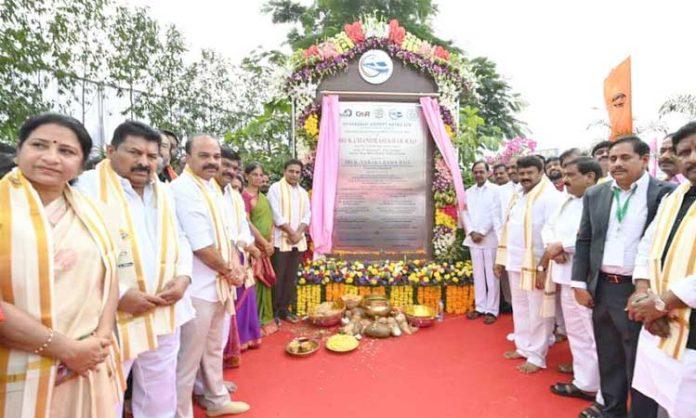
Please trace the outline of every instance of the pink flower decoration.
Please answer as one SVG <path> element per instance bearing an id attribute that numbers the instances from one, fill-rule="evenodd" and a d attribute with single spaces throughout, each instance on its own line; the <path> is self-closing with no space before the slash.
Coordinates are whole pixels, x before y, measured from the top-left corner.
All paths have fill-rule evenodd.
<path id="1" fill-rule="evenodd" d="M 305 58 L 309 58 L 313 56 L 320 56 L 319 50 L 317 46 L 315 45 L 313 45 L 306 49 L 303 54 Z"/>
<path id="2" fill-rule="evenodd" d="M 345 32 L 354 43 L 363 42 L 365 39 L 364 32 L 360 21 L 356 21 L 351 25 L 346 24 L 344 27 Z"/>
<path id="3" fill-rule="evenodd" d="M 329 42 L 325 42 L 321 44 L 320 44 L 318 48 L 319 48 L 319 54 L 323 59 L 334 58 L 338 56 L 339 54 L 334 46 L 334 45 Z"/>
<path id="4" fill-rule="evenodd" d="M 450 57 L 450 52 L 440 46 L 436 46 L 435 49 L 435 56 L 445 61 L 448 61 Z"/>
<path id="5" fill-rule="evenodd" d="M 403 42 L 405 38 L 406 32 L 404 28 L 399 26 L 398 20 L 394 19 L 389 22 L 390 33 L 389 31 L 389 40 L 396 44 L 400 46 Z"/>

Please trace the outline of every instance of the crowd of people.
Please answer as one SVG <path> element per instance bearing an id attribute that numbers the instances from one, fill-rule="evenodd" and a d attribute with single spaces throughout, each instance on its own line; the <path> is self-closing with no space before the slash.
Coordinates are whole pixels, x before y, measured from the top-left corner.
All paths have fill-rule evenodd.
<path id="1" fill-rule="evenodd" d="M 250 161 L 243 164 L 239 155 L 211 135 L 195 135 L 182 145 L 174 133 L 129 120 L 117 127 L 104 157 L 87 161 L 93 141 L 77 119 L 48 112 L 28 119 L 18 132 L 17 151 L 0 183 L 0 397 L 0 417 L 121 417 L 126 409 L 135 417 L 192 417 L 194 400 L 211 416 L 244 413 L 251 406 L 232 397 L 237 385 L 223 379 L 224 367 L 240 367 L 242 350 L 257 348 L 285 321 L 295 323 L 296 278 L 311 217 L 308 193 L 299 185 L 303 164 L 297 159 L 285 162 L 283 177 L 272 185 L 261 163 Z M 656 417 L 663 410 L 672 418 L 693 417 L 696 410 L 696 319 L 691 308 L 696 306 L 696 123 L 689 123 L 663 140 L 658 163 L 666 178 L 658 180 L 647 172 L 650 148 L 635 135 L 599 143 L 587 154 L 574 147 L 553 158 L 531 155 L 492 165 L 478 160 L 471 168 L 475 184 L 467 190 L 468 209 L 461 216 L 474 269 L 475 309 L 466 316 L 493 325 L 502 311 L 512 310 L 514 350 L 503 353 L 524 374 L 545 370 L 548 350 L 559 339 L 567 337 L 573 361 L 558 367 L 573 379 L 550 386 L 555 395 L 592 400 L 580 417 Z M 180 148 L 185 152 L 181 166 L 173 168 Z"/>
<path id="2" fill-rule="evenodd" d="M 2 397 L 0 417 L 122 417 L 127 380 L 130 413 L 135 417 L 192 417 L 194 400 L 211 416 L 243 413 L 251 408 L 246 402 L 230 400 L 236 384 L 223 380 L 223 368 L 240 366 L 242 350 L 259 347 L 263 337 L 277 331 L 280 321 L 297 322 L 298 318 L 290 311 L 296 297 L 296 277 L 300 259 L 307 246 L 305 231 L 310 221 L 309 195 L 299 184 L 303 163 L 294 159 L 285 162 L 284 177 L 269 187 L 267 175 L 259 162 L 248 162 L 243 170 L 240 156 L 210 135 L 195 135 L 185 143 L 185 164 L 177 171 L 170 165 L 180 144 L 174 133 L 129 120 L 116 127 L 105 157 L 87 161 L 93 142 L 78 120 L 50 112 L 29 118 L 19 130 L 15 167 L 0 180 L 0 253 L 2 257 L 0 284 L 3 318 L 0 324 L 0 381 Z"/>
<path id="3" fill-rule="evenodd" d="M 696 303 L 696 123 L 690 123 L 662 140 L 658 160 L 663 180 L 649 175 L 650 146 L 634 135 L 598 143 L 587 155 L 575 147 L 553 158 L 531 155 L 490 166 L 484 161 L 476 161 L 471 168 L 475 184 L 467 190 L 468 209 L 463 219 L 474 270 L 475 309 L 466 316 L 493 325 L 503 307 L 511 304 L 514 330 L 508 337 L 516 348 L 503 354 L 506 359 L 522 361 L 516 367 L 521 373 L 535 373 L 545 368 L 548 349 L 558 340 L 568 338 L 573 364 L 560 364 L 558 370 L 572 375 L 571 382 L 558 382 L 550 387 L 553 394 L 593 401 L 579 417 L 671 417 L 696 417 L 696 319 L 692 313 Z"/>

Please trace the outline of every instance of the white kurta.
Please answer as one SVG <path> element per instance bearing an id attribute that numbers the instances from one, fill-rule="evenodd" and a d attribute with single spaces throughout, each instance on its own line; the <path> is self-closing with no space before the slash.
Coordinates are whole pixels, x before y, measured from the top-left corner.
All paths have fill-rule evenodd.
<path id="1" fill-rule="evenodd" d="M 215 244 L 215 229 L 212 218 L 210 219 L 204 196 L 194 181 L 187 175 L 182 175 L 170 183 L 174 193 L 176 212 L 182 228 L 185 232 L 192 250 L 195 251 Z M 212 302 L 218 302 L 219 300 L 216 289 L 217 272 L 207 266 L 194 255 L 192 266 L 192 283 L 190 287 L 190 293 L 192 297 Z M 216 180 L 204 182 L 211 196 L 220 196 L 213 201 L 217 206 L 220 213 L 231 214 L 230 209 L 223 196 L 216 193 L 217 184 L 212 183 Z M 230 216 L 223 216 L 223 222 L 227 229 L 232 233 L 232 227 L 229 221 Z"/>
<path id="2" fill-rule="evenodd" d="M 520 274 L 525 250 L 524 225 L 527 197 L 527 193 L 521 193 L 520 197 L 511 209 L 508 223 L 507 264 L 511 290 L 513 310 L 514 333 L 517 352 L 526 358 L 528 362 L 542 368 L 546 368 L 546 356 L 554 324 L 554 318 L 543 318 L 540 313 L 544 295 L 543 290 L 524 291 L 520 287 Z M 531 206 L 532 214 L 532 242 L 535 259 L 540 260 L 544 251 L 544 245 L 541 233 L 543 227 L 555 212 L 562 201 L 562 195 L 550 183 Z"/>
<path id="3" fill-rule="evenodd" d="M 549 272 L 553 281 L 561 286 L 560 299 L 560 304 L 563 314 L 565 327 L 573 360 L 573 368 L 574 378 L 572 382 L 577 388 L 587 392 L 599 392 L 599 372 L 592 320 L 592 310 L 581 305 L 575 300 L 574 291 L 571 286 L 572 266 L 576 239 L 582 215 L 583 205 L 582 197 L 577 197 L 570 195 L 565 195 L 562 205 L 545 226 L 542 233 L 546 247 L 553 243 L 561 243 L 569 258 L 566 263 L 559 264 L 552 261 Z M 597 396 L 601 404 L 601 396 Z"/>
<path id="4" fill-rule="evenodd" d="M 681 359 L 677 360 L 669 356 L 657 346 L 660 339 L 643 329 L 639 339 L 633 383 L 633 387 L 653 399 L 668 412 L 671 418 L 695 417 L 696 408 L 696 350 L 686 349 Z M 656 234 L 657 224 L 655 219 L 649 226 L 638 246 L 633 273 L 634 279 L 649 279 L 649 255 Z M 696 276 L 690 276 L 682 280 L 672 284 L 670 290 L 686 304 L 692 308 L 696 308 Z"/>
<path id="5" fill-rule="evenodd" d="M 157 337 L 158 341 L 157 349 L 141 353 L 137 358 L 123 363 L 123 373 L 125 377 L 133 370 L 133 393 L 132 402 L 134 417 L 168 418 L 173 416 L 177 407 L 176 384 L 177 355 L 179 348 L 179 327 L 196 316 L 187 288 L 185 295 L 176 305 L 176 329 L 174 333 Z M 130 209 L 136 238 L 145 276 L 152 288 L 156 287 L 156 261 L 159 250 L 158 246 L 157 213 L 158 204 L 152 183 L 146 186 L 142 197 L 134 190 L 128 180 L 118 176 Z M 176 218 L 176 213 L 172 212 L 174 224 L 179 226 L 179 262 L 177 268 L 177 275 L 192 276 L 192 253 L 185 234 Z M 80 176 L 76 186 L 79 190 L 94 199 L 99 199 L 99 187 L 96 169 L 84 173 Z M 167 185 L 159 184 L 158 188 L 163 186 L 171 208 L 175 207 L 173 198 Z M 117 406 L 117 416 L 121 416 L 123 404 Z M 121 286 L 120 291 L 121 296 L 129 289 Z"/>
<path id="6" fill-rule="evenodd" d="M 280 249 L 281 243 L 282 231 L 278 227 L 288 223 L 290 227 L 296 230 L 301 223 L 309 226 L 311 214 L 310 209 L 310 202 L 308 192 L 298 185 L 290 188 L 292 219 L 286 219 L 283 214 L 280 202 L 281 198 L 280 184 L 277 182 L 270 186 L 267 196 L 272 209 L 273 221 L 276 228 L 274 228 L 274 246 Z M 304 208 L 304 213 L 300 214 L 300 204 L 301 200 Z"/>
<path id="7" fill-rule="evenodd" d="M 477 312 L 497 316 L 499 312 L 500 282 L 494 275 L 493 270 L 497 248 L 497 232 L 500 227 L 501 220 L 500 215 L 500 194 L 497 186 L 489 182 L 485 182 L 481 187 L 475 185 L 467 190 L 467 204 L 468 208 L 463 217 L 464 224 L 467 236 L 463 244 L 469 247 L 472 261 L 475 295 L 475 308 Z M 471 232 L 477 232 L 484 236 L 483 240 L 479 243 L 474 243 L 470 235 Z"/>

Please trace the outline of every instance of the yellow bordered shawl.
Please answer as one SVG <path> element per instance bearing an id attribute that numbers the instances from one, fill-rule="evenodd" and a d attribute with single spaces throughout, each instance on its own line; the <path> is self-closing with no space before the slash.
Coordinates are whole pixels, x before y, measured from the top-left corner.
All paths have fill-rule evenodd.
<path id="1" fill-rule="evenodd" d="M 157 255 L 155 275 L 156 285 L 150 284 L 144 274 L 144 268 L 129 204 L 117 173 L 113 169 L 110 160 L 106 159 L 99 163 L 96 167 L 99 200 L 111 209 L 110 213 L 117 217 L 118 227 L 124 245 L 128 248 L 132 258 L 128 263 L 120 263 L 118 273 L 120 289 L 134 288 L 153 296 L 162 291 L 166 283 L 175 278 L 179 257 L 177 226 L 174 222 L 174 212 L 166 193 L 166 185 L 153 176 L 153 188 L 157 204 Z M 147 313 L 135 316 L 131 314 L 119 311 L 117 315 L 117 325 L 124 361 L 136 358 L 138 354 L 157 348 L 157 336 L 172 334 L 175 330 L 175 305 L 157 308 Z"/>
<path id="2" fill-rule="evenodd" d="M 46 326 L 52 328 L 55 323 L 54 294 L 54 248 L 51 230 L 43 205 L 36 191 L 17 167 L 0 181 L 0 285 L 4 300 L 38 319 Z M 0 417 L 39 418 L 48 418 L 54 384 L 57 362 L 28 352 L 0 347 Z M 64 194 L 66 201 L 86 227 L 101 255 L 105 267 L 102 306 L 107 302 L 111 285 L 116 278 L 117 250 L 114 238 L 110 233 L 99 211 L 88 198 L 66 186 Z M 125 384 L 121 370 L 119 352 L 113 348 L 107 360 L 110 369 L 115 371 L 112 381 L 114 393 L 122 395 Z"/>
<path id="3" fill-rule="evenodd" d="M 670 195 L 666 196 L 655 219 L 656 225 L 655 237 L 649 256 L 649 263 L 651 287 L 657 294 L 662 294 L 670 290 L 670 285 L 696 273 L 696 204 L 692 205 L 679 226 L 667 251 L 664 266 L 662 262 L 662 256 L 672 227 L 683 201 L 684 196 L 691 187 L 690 183 L 686 182 L 673 191 Z M 689 334 L 689 320 L 691 312 L 691 308 L 677 309 L 677 318 L 670 321 L 670 336 L 660 340 L 659 347 L 668 355 L 676 359 L 680 359 L 686 347 Z"/>
<path id="4" fill-rule="evenodd" d="M 228 218 L 226 213 L 218 208 L 216 201 L 223 198 L 222 192 L 216 181 L 212 193 L 205 184 L 205 182 L 195 174 L 187 165 L 181 175 L 190 177 L 201 193 L 209 214 L 214 230 L 215 246 L 226 263 L 230 263 L 237 255 L 233 246 L 228 227 Z M 222 277 L 218 275 L 216 281 L 216 289 L 217 295 L 220 301 L 225 307 L 228 313 L 235 314 L 234 302 L 236 298 L 236 289 L 232 286 Z"/>
<path id="5" fill-rule="evenodd" d="M 292 187 L 284 177 L 279 181 L 280 193 L 280 204 L 283 217 L 291 224 L 294 215 L 297 215 L 301 221 L 307 209 L 303 198 L 300 195 L 299 204 L 299 214 L 294 214 L 292 208 Z M 291 251 L 293 247 L 297 247 L 298 251 L 302 252 L 307 250 L 307 244 L 305 235 L 303 234 L 302 239 L 296 244 L 291 243 L 286 233 L 281 231 L 280 252 L 286 252 Z"/>
<path id="6" fill-rule="evenodd" d="M 521 271 L 520 286 L 521 290 L 532 291 L 535 289 L 535 285 L 537 270 L 537 261 L 534 252 L 533 238 L 532 209 L 533 205 L 538 197 L 542 195 L 546 189 L 551 183 L 544 175 L 541 180 L 528 194 L 525 207 L 524 232 L 525 252 L 523 258 L 523 262 Z"/>
<path id="7" fill-rule="evenodd" d="M 512 208 L 514 207 L 519 197 L 518 191 L 514 191 L 511 197 L 509 202 L 505 213 L 505 217 L 501 231 L 500 238 L 497 249 L 495 263 L 500 265 L 507 266 L 507 251 L 508 229 L 508 224 Z"/>

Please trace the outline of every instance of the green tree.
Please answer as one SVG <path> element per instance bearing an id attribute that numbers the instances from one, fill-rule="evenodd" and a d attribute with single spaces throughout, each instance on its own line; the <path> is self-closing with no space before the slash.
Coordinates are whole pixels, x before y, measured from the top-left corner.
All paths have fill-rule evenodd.
<path id="1" fill-rule="evenodd" d="M 437 7 L 432 0 L 317 0 L 310 6 L 304 6 L 299 1 L 287 0 L 270 0 L 263 7 L 263 12 L 270 14 L 274 23 L 298 23 L 301 28 L 293 28 L 288 35 L 288 41 L 293 48 L 305 48 L 326 38 L 334 35 L 342 31 L 345 24 L 351 23 L 365 15 L 375 14 L 388 19 L 397 18 L 402 26 L 422 39 L 457 50 L 450 41 L 446 41 L 436 37 L 432 33 L 432 19 L 437 13 Z"/>
<path id="2" fill-rule="evenodd" d="M 113 50 L 108 59 L 109 77 L 116 84 L 124 86 L 126 91 L 118 90 L 119 97 L 127 93 L 129 104 L 128 108 L 122 111 L 122 115 L 128 115 L 132 118 L 143 116 L 144 110 L 138 103 L 137 98 L 138 91 L 144 87 L 146 78 L 151 76 L 150 69 L 154 62 L 154 58 L 161 47 L 159 40 L 159 25 L 148 13 L 148 8 L 136 8 L 131 10 L 123 6 L 119 6 L 109 28 L 108 37 Z"/>
<path id="3" fill-rule="evenodd" d="M 41 76 L 51 65 L 47 57 L 51 49 L 50 40 L 43 31 L 36 29 L 43 27 L 49 8 L 42 0 L 5 0 L 0 8 L 0 141 L 14 143 L 17 127 L 29 116 L 49 108 L 50 104 L 43 98 L 42 91 L 48 86 L 48 79 Z"/>
<path id="4" fill-rule="evenodd" d="M 342 31 L 345 24 L 350 23 L 366 15 L 376 14 L 387 19 L 397 19 L 409 32 L 431 43 L 442 45 L 457 52 L 462 53 L 456 46 L 433 35 L 432 22 L 438 11 L 437 6 L 433 0 L 317 0 L 310 6 L 305 6 L 295 0 L 268 0 L 262 10 L 270 15 L 274 23 L 289 23 L 297 25 L 287 34 L 288 43 L 294 48 L 304 48 Z M 476 109 L 476 116 L 482 119 L 482 123 L 477 124 L 476 135 L 487 139 L 481 142 L 500 141 L 504 138 L 511 138 L 523 134 L 524 126 L 515 116 L 523 108 L 523 103 L 497 72 L 494 63 L 484 56 L 468 60 L 473 73 L 477 79 L 476 92 L 464 92 L 460 98 L 461 108 Z M 460 124 L 466 124 L 467 120 L 461 120 Z"/>

